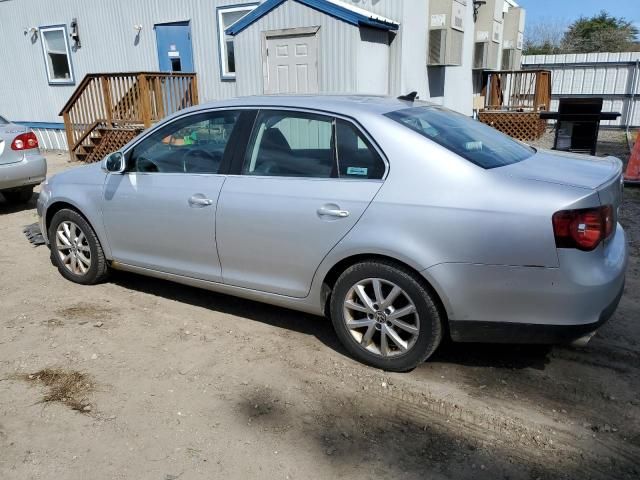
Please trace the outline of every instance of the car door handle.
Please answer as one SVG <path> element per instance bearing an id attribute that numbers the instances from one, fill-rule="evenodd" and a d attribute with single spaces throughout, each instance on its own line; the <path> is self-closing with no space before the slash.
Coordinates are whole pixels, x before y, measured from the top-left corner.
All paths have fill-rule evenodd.
<path id="1" fill-rule="evenodd" d="M 335 209 L 323 207 L 317 210 L 317 214 L 320 216 L 328 216 L 341 218 L 345 218 L 349 216 L 350 212 L 345 210 Z"/>
<path id="2" fill-rule="evenodd" d="M 213 200 L 197 195 L 193 195 L 195 196 L 190 197 L 188 201 L 189 205 L 192 207 L 197 208 L 209 206 L 213 205 Z"/>

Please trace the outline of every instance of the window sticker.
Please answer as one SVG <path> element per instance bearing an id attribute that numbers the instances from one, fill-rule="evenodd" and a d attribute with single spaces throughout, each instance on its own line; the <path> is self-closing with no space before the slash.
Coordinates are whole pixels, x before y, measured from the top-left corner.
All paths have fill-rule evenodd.
<path id="1" fill-rule="evenodd" d="M 351 175 L 366 176 L 368 175 L 368 168 L 364 167 L 348 167 L 347 170 L 347 175 Z"/>

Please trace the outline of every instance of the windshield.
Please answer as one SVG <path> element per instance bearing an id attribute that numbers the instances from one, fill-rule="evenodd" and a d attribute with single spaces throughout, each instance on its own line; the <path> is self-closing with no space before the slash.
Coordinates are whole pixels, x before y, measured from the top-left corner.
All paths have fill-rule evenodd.
<path id="1" fill-rule="evenodd" d="M 424 106 L 389 112 L 386 116 L 435 142 L 478 166 L 489 169 L 516 163 L 532 156 L 535 150 L 490 127 L 463 115 L 436 106 Z"/>

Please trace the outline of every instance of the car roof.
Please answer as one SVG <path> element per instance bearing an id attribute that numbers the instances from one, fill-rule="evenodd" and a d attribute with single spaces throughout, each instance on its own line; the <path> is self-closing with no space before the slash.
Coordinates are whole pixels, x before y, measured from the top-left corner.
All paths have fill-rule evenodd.
<path id="1" fill-rule="evenodd" d="M 204 109 L 214 107 L 276 107 L 312 109 L 350 116 L 358 116 L 358 114 L 382 114 L 401 109 L 410 108 L 414 106 L 430 105 L 425 102 L 411 102 L 387 96 L 357 95 L 328 95 L 274 95 L 250 96 L 206 103 L 199 105 L 193 109 Z"/>

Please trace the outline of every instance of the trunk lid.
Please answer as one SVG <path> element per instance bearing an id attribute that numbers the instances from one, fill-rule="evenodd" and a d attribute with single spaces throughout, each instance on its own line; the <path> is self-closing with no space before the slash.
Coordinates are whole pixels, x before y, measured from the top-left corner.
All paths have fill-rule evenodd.
<path id="1" fill-rule="evenodd" d="M 15 163 L 22 161 L 24 155 L 24 151 L 15 151 L 11 149 L 11 145 L 16 136 L 29 130 L 25 127 L 9 123 L 5 124 L 0 123 L 0 165 Z"/>
<path id="2" fill-rule="evenodd" d="M 563 152 L 539 150 L 535 155 L 518 163 L 495 169 L 501 173 L 518 178 L 582 188 L 591 191 L 597 196 L 601 205 L 613 205 L 615 220 L 617 221 L 619 208 L 622 202 L 623 186 L 623 163 L 615 157 L 596 157 Z"/>
<path id="3" fill-rule="evenodd" d="M 583 188 L 593 190 L 599 190 L 601 186 L 608 184 L 621 175 L 622 169 L 622 162 L 614 157 L 593 157 L 565 152 L 542 150 L 538 150 L 536 154 L 523 161 L 496 169 L 501 173 L 520 178 L 544 182 Z"/>

